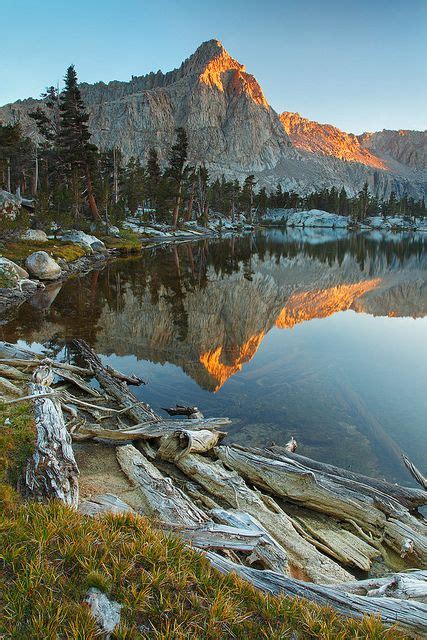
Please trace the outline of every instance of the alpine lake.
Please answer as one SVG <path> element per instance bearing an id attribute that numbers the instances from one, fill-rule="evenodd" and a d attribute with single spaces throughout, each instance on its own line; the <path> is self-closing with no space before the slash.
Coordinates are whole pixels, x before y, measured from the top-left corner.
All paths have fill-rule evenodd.
<path id="1" fill-rule="evenodd" d="M 72 278 L 65 283 L 51 284 L 17 309 L 0 327 L 0 339 L 63 356 L 68 339 L 83 337 L 101 357 L 103 361 L 124 372 L 142 377 L 148 383 L 132 390 L 157 411 L 176 404 L 197 405 L 206 417 L 227 415 L 233 421 L 228 430 L 228 441 L 253 446 L 284 444 L 294 435 L 300 454 L 362 473 L 409 485 L 414 483 L 401 461 L 402 451 L 425 473 L 427 450 L 427 235 L 370 232 L 352 233 L 342 230 L 268 228 L 250 235 L 148 248 L 136 257 L 108 262 L 103 269 Z"/>

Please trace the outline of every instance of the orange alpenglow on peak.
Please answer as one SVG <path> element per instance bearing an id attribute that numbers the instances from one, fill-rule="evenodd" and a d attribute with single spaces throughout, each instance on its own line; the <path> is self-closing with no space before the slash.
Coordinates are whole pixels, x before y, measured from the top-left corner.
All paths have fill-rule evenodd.
<path id="1" fill-rule="evenodd" d="M 238 355 L 230 365 L 221 362 L 221 357 L 223 353 L 223 348 L 221 345 L 214 349 L 201 354 L 199 359 L 201 364 L 203 364 L 209 374 L 217 382 L 214 392 L 217 392 L 229 378 L 241 370 L 244 364 L 248 362 L 253 358 L 259 347 L 265 335 L 264 330 L 259 333 L 251 337 L 240 347 Z"/>
<path id="2" fill-rule="evenodd" d="M 379 169 L 387 169 L 386 164 L 379 158 L 362 145 L 357 135 L 345 132 L 332 125 L 319 123 L 302 117 L 299 113 L 283 112 L 279 117 L 294 146 L 308 152 L 331 156 L 344 160 L 356 162 Z"/>
<path id="3" fill-rule="evenodd" d="M 353 284 L 346 284 L 328 288 L 298 293 L 291 296 L 276 321 L 276 326 L 281 329 L 286 328 L 291 328 L 297 324 L 317 318 L 324 318 L 332 315 L 338 312 L 350 309 L 355 300 L 369 291 L 379 286 L 381 282 L 381 277 L 376 279 L 368 280 Z"/>
<path id="4" fill-rule="evenodd" d="M 196 51 L 192 58 L 196 63 L 202 63 L 203 68 L 199 75 L 199 81 L 212 88 L 215 87 L 221 92 L 229 91 L 239 96 L 242 92 L 248 94 L 254 102 L 266 108 L 270 108 L 260 86 L 256 79 L 250 74 L 246 73 L 246 67 L 230 56 L 219 40 L 211 40 L 202 44 Z"/>

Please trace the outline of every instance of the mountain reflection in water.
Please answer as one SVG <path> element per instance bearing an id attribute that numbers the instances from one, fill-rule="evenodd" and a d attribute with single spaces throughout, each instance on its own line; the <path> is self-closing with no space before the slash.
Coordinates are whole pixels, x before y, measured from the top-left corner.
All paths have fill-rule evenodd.
<path id="1" fill-rule="evenodd" d="M 148 379 L 149 385 L 135 392 L 157 408 L 178 402 L 197 404 L 207 415 L 229 415 L 233 420 L 229 439 L 252 445 L 280 444 L 294 434 L 303 454 L 382 477 L 411 482 L 399 459 L 402 449 L 423 468 L 427 446 L 425 427 L 427 375 L 427 240 L 418 235 L 348 235 L 337 231 L 272 229 L 245 238 L 189 244 L 146 250 L 141 257 L 117 262 L 61 285 L 51 285 L 22 307 L 0 331 L 4 340 L 47 344 L 57 349 L 69 338 L 83 337 L 114 366 Z"/>

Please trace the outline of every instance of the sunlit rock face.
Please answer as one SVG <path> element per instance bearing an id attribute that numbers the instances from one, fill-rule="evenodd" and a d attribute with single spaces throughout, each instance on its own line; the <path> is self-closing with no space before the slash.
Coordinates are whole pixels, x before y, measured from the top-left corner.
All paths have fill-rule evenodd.
<path id="1" fill-rule="evenodd" d="M 316 188 L 344 186 L 350 195 L 357 192 L 367 180 L 371 191 L 380 197 L 387 197 L 393 189 L 399 195 L 407 194 L 420 198 L 426 191 L 425 132 L 382 132 L 355 137 L 329 125 L 320 125 L 287 112 L 280 117 L 269 105 L 257 80 L 245 71 L 245 67 L 230 56 L 217 39 L 203 43 L 178 69 L 165 73 L 160 72 L 134 77 L 128 82 L 118 81 L 81 84 L 82 95 L 90 115 L 90 125 L 95 143 L 102 149 L 118 146 L 126 158 L 135 156 L 145 160 L 150 146 L 155 146 L 164 165 L 177 126 L 185 127 L 188 133 L 190 163 L 206 163 L 212 177 L 223 175 L 242 181 L 249 173 L 255 174 L 260 183 L 273 190 L 279 181 L 284 188 L 306 193 Z M 0 120 L 7 122 L 19 120 L 25 131 L 33 130 L 34 123 L 27 115 L 40 103 L 33 98 L 0 107 Z"/>
<path id="2" fill-rule="evenodd" d="M 363 146 L 357 136 L 344 132 L 329 124 L 320 124 L 302 117 L 298 113 L 284 112 L 279 117 L 295 148 L 312 153 L 318 153 L 322 155 L 332 156 L 340 159 L 360 163 L 367 166 L 385 170 L 388 166 L 379 158 Z"/>

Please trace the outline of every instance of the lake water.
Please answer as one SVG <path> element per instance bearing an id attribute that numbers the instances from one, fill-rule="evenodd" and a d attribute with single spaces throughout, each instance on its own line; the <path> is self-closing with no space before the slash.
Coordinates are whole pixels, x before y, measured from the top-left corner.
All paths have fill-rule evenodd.
<path id="1" fill-rule="evenodd" d="M 8 341 L 60 350 L 69 338 L 84 337 L 113 367 L 142 376 L 149 384 L 134 390 L 137 396 L 149 402 L 156 410 L 177 403 L 196 405 L 208 416 L 228 416 L 233 420 L 228 432 L 230 441 L 256 446 L 285 443 L 292 435 L 297 439 L 299 453 L 371 475 L 412 484 L 411 479 L 401 463 L 402 450 L 426 473 L 427 469 L 427 237 L 413 235 L 349 234 L 337 231 L 269 229 L 250 236 L 148 249 L 139 257 L 116 262 L 63 284 L 54 284 L 22 306 L 0 330 L 0 336 Z"/>

